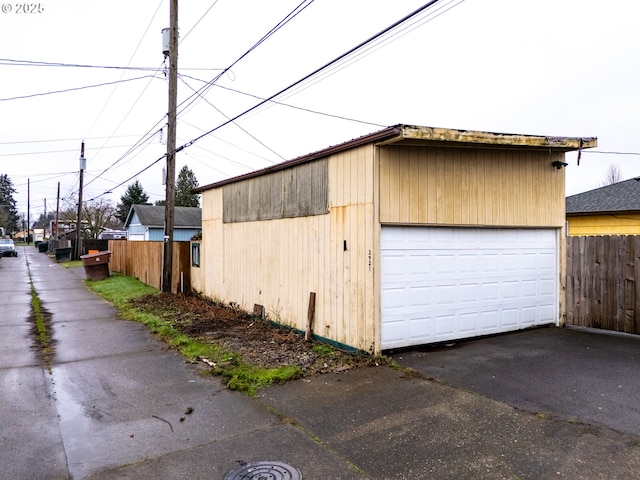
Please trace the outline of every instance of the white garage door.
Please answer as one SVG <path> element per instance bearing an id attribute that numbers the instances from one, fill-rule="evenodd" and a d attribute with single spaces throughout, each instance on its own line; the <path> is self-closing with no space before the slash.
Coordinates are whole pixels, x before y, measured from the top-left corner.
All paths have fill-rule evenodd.
<path id="1" fill-rule="evenodd" d="M 544 324 L 557 323 L 558 317 L 557 235 L 554 229 L 493 229 L 469 228 L 401 227 L 384 226 L 382 230 L 382 293 L 381 301 L 382 325 L 382 349 L 389 349 L 511 331 Z"/>

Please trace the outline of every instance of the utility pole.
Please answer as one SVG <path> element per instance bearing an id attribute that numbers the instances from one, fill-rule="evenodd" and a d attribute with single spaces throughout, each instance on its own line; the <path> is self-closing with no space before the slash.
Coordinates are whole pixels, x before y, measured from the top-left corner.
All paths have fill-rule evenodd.
<path id="1" fill-rule="evenodd" d="M 43 239 L 47 237 L 47 230 L 46 226 L 47 222 L 47 205 L 46 198 L 44 198 L 44 225 L 43 232 L 44 230 Z"/>
<path id="2" fill-rule="evenodd" d="M 27 242 L 29 242 L 30 232 L 30 178 L 28 178 L 28 195 L 27 216 Z"/>
<path id="3" fill-rule="evenodd" d="M 83 185 L 83 172 L 86 167 L 86 160 L 84 157 L 84 140 L 81 144 L 81 153 L 79 161 L 80 161 L 79 190 L 78 204 L 76 226 L 76 253 L 75 258 L 79 259 L 82 254 L 82 250 L 81 245 L 82 242 L 81 237 L 81 219 L 82 207 Z"/>
<path id="4" fill-rule="evenodd" d="M 60 190 L 60 182 L 58 182 L 57 187 L 57 199 L 56 206 L 55 227 L 55 237 L 54 239 L 56 242 L 54 245 L 57 246 L 57 242 L 59 240 L 59 212 Z M 52 236 L 53 234 L 53 229 L 52 232 Z"/>
<path id="5" fill-rule="evenodd" d="M 169 90 L 168 113 L 166 170 L 165 221 L 162 292 L 172 292 L 172 268 L 175 198 L 175 164 L 176 130 L 177 88 L 178 34 L 178 0 L 170 0 L 169 54 Z"/>

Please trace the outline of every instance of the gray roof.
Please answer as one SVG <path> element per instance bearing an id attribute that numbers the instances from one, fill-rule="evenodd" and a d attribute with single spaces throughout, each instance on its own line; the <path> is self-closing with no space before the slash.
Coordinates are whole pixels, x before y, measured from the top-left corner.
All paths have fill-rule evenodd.
<path id="1" fill-rule="evenodd" d="M 567 197 L 566 200 L 566 214 L 591 213 L 600 213 L 628 211 L 640 211 L 640 177 L 639 177 L 606 186 L 593 190 Z"/>
<path id="2" fill-rule="evenodd" d="M 138 217 L 142 225 L 149 227 L 154 227 L 163 228 L 165 217 L 165 207 L 161 206 L 133 204 L 125 222 L 125 228 L 129 225 L 134 212 Z M 202 217 L 201 208 L 193 207 L 186 207 L 176 206 L 174 213 L 174 228 L 196 228 L 200 229 L 202 224 Z"/>

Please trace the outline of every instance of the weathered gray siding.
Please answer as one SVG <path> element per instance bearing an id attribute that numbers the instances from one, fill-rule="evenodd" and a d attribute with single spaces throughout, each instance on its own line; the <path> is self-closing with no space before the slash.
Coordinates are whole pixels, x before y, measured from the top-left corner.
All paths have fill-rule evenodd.
<path id="1" fill-rule="evenodd" d="M 329 210 L 328 203 L 328 158 L 258 177 L 251 178 L 244 181 L 223 186 L 223 223 L 230 223 L 300 217 L 327 214 Z"/>

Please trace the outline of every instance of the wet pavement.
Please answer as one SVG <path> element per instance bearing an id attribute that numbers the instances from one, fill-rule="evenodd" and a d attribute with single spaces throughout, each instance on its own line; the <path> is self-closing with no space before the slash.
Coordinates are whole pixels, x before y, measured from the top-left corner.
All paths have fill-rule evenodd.
<path id="1" fill-rule="evenodd" d="M 152 336 L 139 324 L 116 319 L 114 308 L 87 289 L 82 282 L 82 269 L 67 270 L 33 247 L 23 247 L 18 258 L 5 258 L 0 261 L 0 304 L 4 305 L 0 325 L 0 418 L 2 429 L 0 452 L 1 478 L 24 479 L 141 478 L 220 478 L 240 464 L 257 459 L 282 459 L 299 462 L 316 458 L 318 467 L 309 467 L 320 478 L 351 478 L 351 466 L 335 462 L 331 453 L 318 448 L 315 441 L 293 426 L 282 422 L 260 403 L 241 394 L 225 390 L 218 379 L 201 376 L 200 370 Z M 55 351 L 48 364 L 39 356 L 30 320 L 31 284 L 50 315 Z M 156 474 L 143 473 L 159 467 Z"/>
<path id="2" fill-rule="evenodd" d="M 636 478 L 640 468 L 640 432 L 620 429 L 586 411 L 572 416 L 573 405 L 557 413 L 546 396 L 556 397 L 561 386 L 547 387 L 541 379 L 532 383 L 539 395 L 522 405 L 516 404 L 521 381 L 534 370 L 533 343 L 526 347 L 514 341 L 525 360 L 519 366 L 521 375 L 501 373 L 499 361 L 488 358 L 489 351 L 502 352 L 503 364 L 518 363 L 518 354 L 491 345 L 483 350 L 455 349 L 460 357 L 447 357 L 453 350 L 403 352 L 397 362 L 444 381 L 437 382 L 386 367 L 360 369 L 352 372 L 319 376 L 274 387 L 253 398 L 223 389 L 219 379 L 201 376 L 199 367 L 190 364 L 147 332 L 141 325 L 117 319 L 113 307 L 89 291 L 82 282 L 83 269 L 66 269 L 32 247 L 22 247 L 17 258 L 0 259 L 0 432 L 0 478 L 25 479 L 222 479 L 237 467 L 262 460 L 291 465 L 306 479 L 453 479 Z M 46 359 L 39 355 L 31 318 L 31 286 L 50 315 L 53 351 Z M 479 381 L 490 374 L 504 379 L 502 390 L 509 392 L 508 384 L 514 382 L 513 394 L 492 398 L 491 383 Z M 617 349 L 615 342 L 594 357 L 617 370 L 626 368 L 626 363 L 611 363 Z M 465 360 L 474 356 L 478 367 L 464 384 Z M 601 370 L 602 382 L 591 389 L 595 396 L 607 384 L 607 369 Z M 630 375 L 624 391 L 639 386 Z M 633 406 L 621 404 L 618 418 Z M 578 397 L 591 390 L 586 384 Z M 273 478 L 287 478 L 274 471 Z M 553 332 L 547 343 L 556 341 Z"/>
<path id="3" fill-rule="evenodd" d="M 449 346 L 424 347 L 392 355 L 394 360 L 440 382 L 475 392 L 532 413 L 547 416 L 553 415 L 579 422 L 600 424 L 616 430 L 640 436 L 640 337 L 588 329 L 547 327 L 449 344 Z"/>

